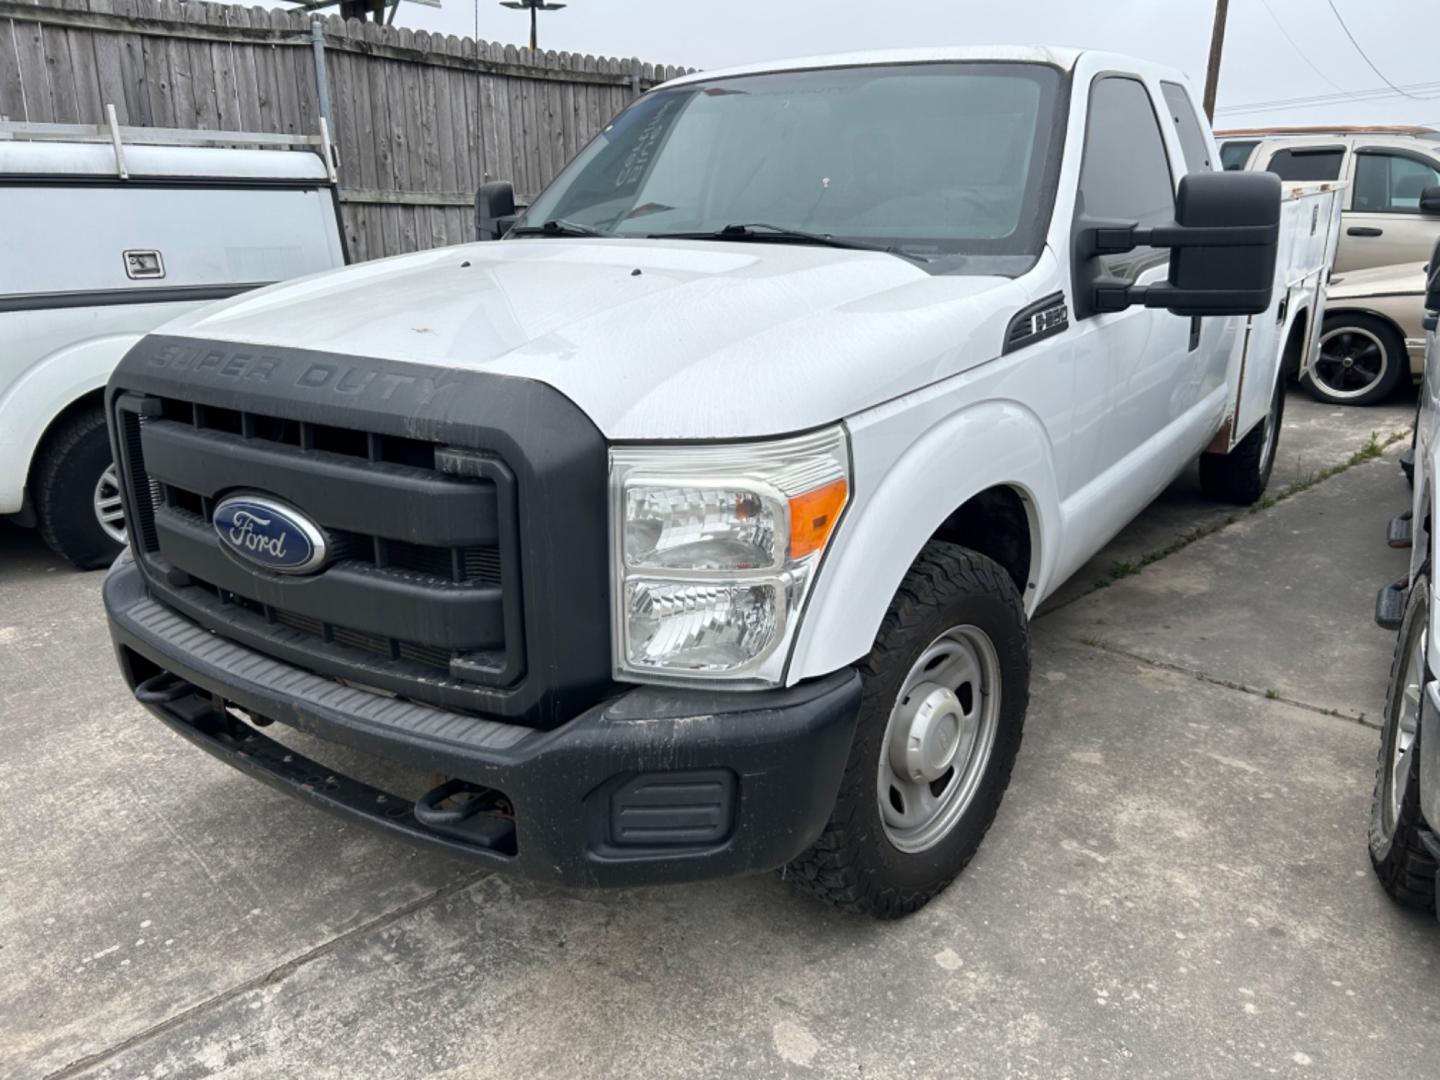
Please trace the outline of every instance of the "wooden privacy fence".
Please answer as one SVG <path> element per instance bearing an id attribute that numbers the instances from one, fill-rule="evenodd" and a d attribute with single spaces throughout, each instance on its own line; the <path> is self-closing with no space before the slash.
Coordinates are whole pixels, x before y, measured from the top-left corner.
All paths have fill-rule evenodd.
<path id="1" fill-rule="evenodd" d="M 112 102 L 123 125 L 315 135 L 324 115 L 338 152 L 340 195 L 352 259 L 374 258 L 473 239 L 472 196 L 485 179 L 511 179 L 522 198 L 535 195 L 582 146 L 637 94 L 685 70 L 676 67 L 528 49 L 286 10 L 170 0 L 0 0 L 0 117 L 40 122 L 103 123 L 105 105 Z"/>

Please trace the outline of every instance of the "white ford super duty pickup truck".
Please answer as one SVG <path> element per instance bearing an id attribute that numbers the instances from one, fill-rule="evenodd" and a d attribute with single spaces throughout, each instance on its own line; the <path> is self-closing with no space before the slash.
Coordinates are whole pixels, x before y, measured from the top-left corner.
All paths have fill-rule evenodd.
<path id="1" fill-rule="evenodd" d="M 517 221 L 508 184 L 482 188 L 476 218 L 498 240 L 395 258 L 257 291 L 181 319 L 139 343 L 117 369 L 106 394 L 132 537 L 103 590 L 120 663 L 136 697 L 172 728 L 248 774 L 352 819 L 544 880 L 575 884 L 671 883 L 776 867 L 838 905 L 889 917 L 916 910 L 962 870 L 994 818 L 1020 744 L 1031 670 L 1027 616 L 1196 458 L 1214 497 L 1248 503 L 1264 491 L 1280 430 L 1282 353 L 1312 344 L 1339 210 L 1333 190 L 1285 189 L 1271 174 L 1214 172 L 1215 146 L 1181 74 L 1118 55 L 1021 47 L 866 54 L 687 76 L 644 95 L 610 124 Z M 273 735 L 294 728 L 337 746 L 321 765 Z"/>

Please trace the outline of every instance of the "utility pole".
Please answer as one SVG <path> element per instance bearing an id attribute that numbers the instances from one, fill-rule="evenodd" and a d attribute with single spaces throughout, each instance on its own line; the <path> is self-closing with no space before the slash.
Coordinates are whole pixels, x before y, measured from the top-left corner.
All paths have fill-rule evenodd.
<path id="1" fill-rule="evenodd" d="M 1208 119 L 1213 122 L 1218 84 L 1228 12 L 1229 0 L 1217 0 L 1211 42 L 1204 94 L 1204 110 Z"/>

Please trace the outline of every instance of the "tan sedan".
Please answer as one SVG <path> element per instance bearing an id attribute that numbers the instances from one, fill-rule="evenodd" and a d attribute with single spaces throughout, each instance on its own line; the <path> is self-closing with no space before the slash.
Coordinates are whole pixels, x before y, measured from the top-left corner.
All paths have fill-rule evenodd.
<path id="1" fill-rule="evenodd" d="M 1419 379 L 1423 371 L 1425 346 L 1423 297 L 1426 277 L 1424 262 L 1407 262 L 1391 266 L 1337 273 L 1331 280 L 1318 353 L 1304 383 L 1315 398 L 1334 404 L 1363 405 L 1375 404 L 1389 397 L 1402 382 Z"/>

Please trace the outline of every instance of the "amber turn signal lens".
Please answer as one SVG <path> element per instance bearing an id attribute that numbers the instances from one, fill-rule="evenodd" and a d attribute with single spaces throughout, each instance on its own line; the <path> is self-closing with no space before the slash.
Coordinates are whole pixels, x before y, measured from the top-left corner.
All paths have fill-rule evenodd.
<path id="1" fill-rule="evenodd" d="M 823 549 L 846 503 L 848 496 L 848 485 L 846 479 L 839 479 L 825 486 L 789 499 L 790 515 L 790 559 L 799 559 Z"/>

